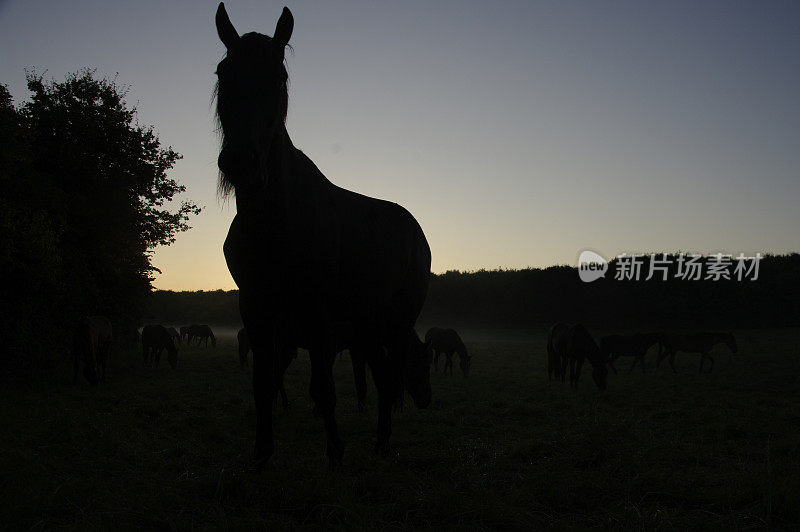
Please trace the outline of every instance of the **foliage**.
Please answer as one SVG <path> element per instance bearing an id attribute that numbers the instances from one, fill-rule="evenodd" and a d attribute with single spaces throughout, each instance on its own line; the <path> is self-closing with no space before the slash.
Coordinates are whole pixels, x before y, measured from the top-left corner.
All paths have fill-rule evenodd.
<path id="1" fill-rule="evenodd" d="M 112 318 L 118 340 L 130 339 L 151 289 L 153 267 L 150 254 L 155 246 L 173 243 L 178 233 L 189 229 L 188 219 L 201 211 L 192 201 L 182 201 L 175 212 L 165 207 L 186 189 L 167 174 L 181 157 L 172 147 L 163 148 L 152 127 L 143 127 L 136 119 L 136 108 L 129 108 L 124 98 L 128 91 L 109 79 L 97 79 L 91 69 L 68 75 L 64 82 L 47 81 L 35 73 L 27 73 L 27 85 L 32 94 L 30 100 L 15 108 L 5 86 L 0 91 L 0 120 L 3 126 L 0 141 L 0 186 L 4 192 L 0 205 L 0 267 L 7 281 L 2 294 L 4 302 L 2 334 L 13 347 L 2 364 L 2 373 L 41 373 L 49 366 L 54 352 L 62 351 L 70 333 L 70 325 L 81 315 L 101 314 Z"/>

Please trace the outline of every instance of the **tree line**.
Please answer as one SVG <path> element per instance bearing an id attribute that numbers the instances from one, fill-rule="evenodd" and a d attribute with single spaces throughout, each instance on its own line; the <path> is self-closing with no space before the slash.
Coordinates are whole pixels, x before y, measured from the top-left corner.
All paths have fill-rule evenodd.
<path id="1" fill-rule="evenodd" d="M 678 277 L 674 261 L 665 281 L 659 275 L 649 280 L 618 280 L 609 274 L 589 284 L 580 280 L 577 268 L 570 266 L 465 272 L 455 271 L 432 275 L 427 299 L 419 320 L 421 326 L 437 325 L 476 328 L 526 328 L 545 327 L 555 322 L 580 322 L 593 327 L 612 329 L 651 329 L 780 327 L 800 325 L 800 254 L 768 255 L 760 260 L 757 280 L 713 279 L 688 280 Z M 238 311 L 238 291 L 217 291 L 188 292 L 155 291 L 145 315 L 151 320 L 175 323 L 204 323 L 237 326 L 241 323 Z M 650 257 L 643 257 L 643 272 L 647 273 Z M 611 261 L 612 270 L 617 264 Z"/>

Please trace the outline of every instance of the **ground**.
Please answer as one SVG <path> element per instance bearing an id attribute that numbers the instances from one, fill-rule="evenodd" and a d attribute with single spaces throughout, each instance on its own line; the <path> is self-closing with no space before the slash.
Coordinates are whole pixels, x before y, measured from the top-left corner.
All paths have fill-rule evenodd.
<path id="1" fill-rule="evenodd" d="M 408 399 L 406 410 L 395 417 L 390 458 L 373 456 L 376 418 L 374 388 L 370 380 L 367 413 L 357 413 L 348 354 L 336 364 L 337 413 L 346 447 L 343 467 L 332 472 L 327 469 L 322 421 L 313 417 L 307 391 L 310 365 L 303 350 L 288 372 L 286 384 L 291 406 L 276 411 L 276 453 L 265 472 L 255 475 L 250 469 L 255 423 L 249 371 L 239 368 L 234 337 L 222 337 L 216 348 L 181 347 L 178 370 L 172 370 L 163 356 L 160 369 L 144 369 L 138 352 L 114 352 L 107 381 L 95 390 L 83 380 L 73 387 L 67 366 L 60 382 L 31 389 L 0 391 L 0 472 L 0 528 L 163 528 L 188 529 L 317 528 L 321 525 L 349 528 L 529 528 L 533 527 L 698 528 L 790 528 L 800 523 L 796 494 L 800 492 L 800 330 L 737 331 L 739 353 L 731 357 L 722 345 L 714 349 L 714 372 L 698 374 L 699 355 L 677 354 L 677 376 L 666 366 L 654 373 L 654 350 L 646 357 L 647 374 L 627 372 L 630 358 L 617 361 L 620 375 L 609 375 L 609 390 L 598 393 L 585 366 L 578 390 L 547 380 L 544 331 L 462 331 L 474 360 L 469 378 L 432 374 L 434 400 L 428 410 L 416 410 Z"/>

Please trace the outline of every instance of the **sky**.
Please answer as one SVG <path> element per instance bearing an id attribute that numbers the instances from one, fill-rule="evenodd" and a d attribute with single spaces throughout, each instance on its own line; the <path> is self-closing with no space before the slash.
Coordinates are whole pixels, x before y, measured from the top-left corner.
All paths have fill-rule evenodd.
<path id="1" fill-rule="evenodd" d="M 431 247 L 433 272 L 575 264 L 580 251 L 589 248 L 608 258 L 625 252 L 780 253 L 800 250 L 800 2 L 490 1 L 334 1 L 291 1 L 295 22 L 288 59 L 290 101 L 287 128 L 293 140 L 336 185 L 403 205 L 420 221 Z M 236 205 L 216 197 L 218 141 L 213 120 L 212 90 L 215 66 L 225 52 L 214 27 L 215 1 L 74 1 L 0 0 L 0 83 L 7 84 L 17 104 L 27 99 L 25 68 L 59 80 L 86 66 L 129 87 L 128 104 L 137 106 L 139 123 L 153 126 L 164 146 L 172 146 L 184 157 L 169 174 L 188 188 L 184 195 L 205 208 L 173 245 L 155 249 L 156 288 L 179 290 L 234 289 L 221 249 Z M 254 30 L 271 36 L 284 3 L 228 0 L 225 8 L 240 34 Z"/>

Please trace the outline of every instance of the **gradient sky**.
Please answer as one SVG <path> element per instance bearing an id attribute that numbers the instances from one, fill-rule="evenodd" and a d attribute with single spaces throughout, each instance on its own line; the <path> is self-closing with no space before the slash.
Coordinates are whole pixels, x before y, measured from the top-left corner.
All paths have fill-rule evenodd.
<path id="1" fill-rule="evenodd" d="M 434 271 L 575 263 L 580 251 L 589 247 L 608 257 L 624 252 L 675 251 L 746 253 L 800 251 L 800 2 L 603 2 L 349 1 L 290 2 L 295 22 L 289 57 L 290 105 L 287 126 L 293 140 L 336 185 L 402 204 L 418 218 L 431 244 Z M 206 208 L 172 246 L 155 250 L 156 287 L 176 290 L 234 288 L 220 249 L 236 207 L 216 198 L 216 159 L 219 147 L 214 130 L 211 96 L 215 67 L 225 51 L 214 30 L 215 1 L 156 2 L 0 0 L 0 83 L 7 83 L 17 103 L 28 98 L 23 70 L 34 68 L 58 80 L 86 65 L 131 87 L 127 100 L 138 107 L 140 123 L 154 125 L 163 144 L 171 145 L 185 157 L 170 174 L 187 186 L 187 196 Z M 228 0 L 226 8 L 239 33 L 255 31 L 271 35 L 284 3 Z"/>

